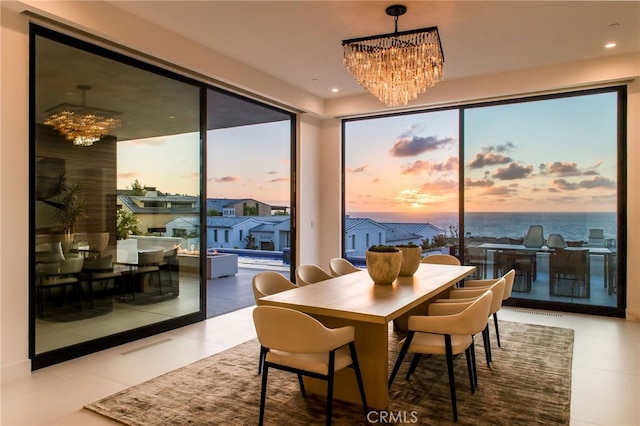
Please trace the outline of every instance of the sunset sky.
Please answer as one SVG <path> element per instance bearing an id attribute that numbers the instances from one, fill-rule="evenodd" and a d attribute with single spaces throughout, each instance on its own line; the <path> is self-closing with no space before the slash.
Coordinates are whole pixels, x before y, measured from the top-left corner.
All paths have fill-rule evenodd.
<path id="1" fill-rule="evenodd" d="M 616 94 L 609 93 L 542 101 L 468 109 L 465 116 L 465 151 L 464 158 L 466 211 L 616 211 Z M 405 211 L 444 212 L 458 210 L 459 151 L 458 110 L 443 111 L 348 122 L 346 137 L 346 182 L 347 212 L 382 212 Z"/>
<path id="2" fill-rule="evenodd" d="M 215 130 L 208 133 L 207 190 L 207 198 L 254 198 L 269 204 L 289 206 L 290 166 L 290 125 L 288 121 Z M 123 189 L 129 187 L 137 178 L 142 185 L 155 186 L 161 192 L 194 195 L 199 193 L 199 150 L 198 133 L 123 142 L 118 143 L 118 188 Z M 139 162 L 140 158 L 153 158 L 153 161 Z"/>

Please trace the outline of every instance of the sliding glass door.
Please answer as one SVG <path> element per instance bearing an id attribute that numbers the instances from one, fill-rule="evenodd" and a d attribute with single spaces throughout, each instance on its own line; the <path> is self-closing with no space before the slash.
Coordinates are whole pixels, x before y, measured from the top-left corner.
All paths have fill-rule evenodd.
<path id="1" fill-rule="evenodd" d="M 467 259 L 479 264 L 485 277 L 499 276 L 511 269 L 516 269 L 514 300 L 545 302 L 570 309 L 568 305 L 587 305 L 611 308 L 619 307 L 618 255 L 620 235 L 619 227 L 620 191 L 619 169 L 625 165 L 620 161 L 619 98 L 622 94 L 617 89 L 579 93 L 569 96 L 557 96 L 464 108 L 465 181 L 464 186 L 464 246 Z"/>
<path id="2" fill-rule="evenodd" d="M 31 169 L 30 355 L 34 369 L 188 324 L 253 303 L 250 280 L 259 268 L 278 269 L 289 278 L 295 237 L 290 214 L 292 210 L 294 115 L 39 26 L 31 26 Z M 240 282 L 220 293 L 221 286 L 213 285 L 214 309 L 207 304 L 207 284 L 223 275 Z M 235 257 L 231 264 L 224 256 Z"/>

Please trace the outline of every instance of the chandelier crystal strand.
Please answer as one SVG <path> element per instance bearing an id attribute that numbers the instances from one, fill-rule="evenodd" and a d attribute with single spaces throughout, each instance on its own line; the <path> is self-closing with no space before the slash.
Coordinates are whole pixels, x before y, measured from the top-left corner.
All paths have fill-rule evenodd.
<path id="1" fill-rule="evenodd" d="M 101 137 L 108 135 L 108 133 L 120 124 L 120 120 L 115 118 L 103 116 L 91 113 L 83 114 L 77 113 L 66 109 L 49 116 L 44 122 L 45 125 L 49 125 L 55 129 L 76 145 L 81 146 L 90 146 L 95 142 L 99 141 Z"/>
<path id="2" fill-rule="evenodd" d="M 443 68 L 444 58 L 442 52 L 437 28 L 433 27 L 425 30 L 412 31 L 407 34 L 397 33 L 385 36 L 343 42 L 344 46 L 344 67 L 351 72 L 358 83 L 388 106 L 403 106 L 437 83 L 444 80 Z"/>

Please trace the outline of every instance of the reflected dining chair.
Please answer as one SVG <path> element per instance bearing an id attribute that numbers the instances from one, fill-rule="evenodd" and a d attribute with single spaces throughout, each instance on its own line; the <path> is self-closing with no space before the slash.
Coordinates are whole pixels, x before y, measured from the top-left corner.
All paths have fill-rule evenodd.
<path id="1" fill-rule="evenodd" d="M 456 257 L 452 255 L 448 254 L 431 254 L 422 259 L 420 263 L 435 264 L 442 264 L 447 265 L 460 266 L 461 264 L 460 260 Z"/>
<path id="2" fill-rule="evenodd" d="M 115 290 L 115 281 L 122 276 L 120 271 L 114 271 L 112 259 L 113 255 L 108 255 L 104 256 L 86 258 L 83 263 L 81 277 L 81 281 L 86 281 L 90 299 L 91 308 L 95 308 L 94 283 L 98 283 L 100 286 L 104 297 L 111 297 L 109 289 L 109 282 L 113 280 L 114 282 L 113 287 Z"/>
<path id="3" fill-rule="evenodd" d="M 260 298 L 296 288 L 299 287 L 293 283 L 281 274 L 273 271 L 264 271 L 256 274 L 252 280 L 252 287 L 255 301 L 257 305 Z M 258 373 L 261 373 L 264 360 L 265 352 L 261 346 L 259 358 L 259 364 Z"/>
<path id="4" fill-rule="evenodd" d="M 270 306 L 257 306 L 253 312 L 253 318 L 259 343 L 266 353 L 262 378 L 259 417 L 259 425 L 263 424 L 264 420 L 268 375 L 270 367 L 297 374 L 302 396 L 307 397 L 302 376 L 323 380 L 327 382 L 326 411 L 326 425 L 330 425 L 332 420 L 334 373 L 347 367 L 353 368 L 359 389 L 365 415 L 369 412 L 354 341 L 355 331 L 353 325 L 332 329 L 326 327 L 316 319 L 302 312 L 292 309 Z"/>
<path id="5" fill-rule="evenodd" d="M 464 352 L 466 357 L 468 374 L 472 393 L 475 392 L 474 380 L 475 375 L 475 364 L 474 341 L 473 336 L 481 332 L 485 328 L 492 298 L 492 291 L 486 290 L 483 295 L 470 302 L 452 303 L 432 303 L 429 307 L 429 316 L 410 316 L 407 337 L 400 342 L 401 349 L 389 379 L 390 388 L 407 353 L 414 353 L 407 375 L 407 380 L 415 370 L 422 354 L 439 355 L 445 355 L 446 359 L 449 382 L 451 402 L 454 422 L 458 420 L 453 361 L 453 356 Z M 438 312 L 447 314 L 437 314 Z"/>
<path id="6" fill-rule="evenodd" d="M 134 275 L 140 277 L 141 281 L 141 291 L 145 291 L 146 287 L 150 287 L 153 282 L 153 278 L 156 278 L 159 288 L 160 296 L 162 293 L 162 283 L 160 273 L 160 265 L 164 260 L 164 250 L 157 250 L 155 251 L 146 251 L 138 253 L 137 266 L 133 271 Z M 135 299 L 136 284 L 132 282 L 132 298 Z"/>
<path id="7" fill-rule="evenodd" d="M 298 266 L 295 271 L 296 278 L 296 282 L 298 286 L 304 286 L 317 283 L 326 280 L 333 278 L 333 276 L 328 273 L 320 267 L 316 265 L 312 264 L 304 264 Z"/>
<path id="8" fill-rule="evenodd" d="M 44 302 L 42 293 L 46 290 L 51 298 L 51 289 L 56 288 L 60 289 L 62 302 L 65 300 L 66 287 L 72 287 L 73 293 L 73 303 L 78 296 L 79 302 L 79 310 L 82 311 L 82 300 L 79 276 L 84 262 L 84 258 L 80 256 L 75 257 L 71 256 L 63 258 L 57 262 L 47 263 L 38 263 L 36 266 L 36 288 L 37 309 L 39 318 L 44 318 Z"/>
<path id="9" fill-rule="evenodd" d="M 329 263 L 330 273 L 335 277 L 355 272 L 362 271 L 358 268 L 347 260 L 343 258 L 332 258 Z"/>

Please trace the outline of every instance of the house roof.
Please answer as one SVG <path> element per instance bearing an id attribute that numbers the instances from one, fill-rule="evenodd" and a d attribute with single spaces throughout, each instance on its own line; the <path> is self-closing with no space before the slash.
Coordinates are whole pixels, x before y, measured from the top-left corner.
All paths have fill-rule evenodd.
<path id="1" fill-rule="evenodd" d="M 150 197 L 144 196 L 118 195 L 118 199 L 122 205 L 135 214 L 199 214 L 199 199 L 195 196 L 154 196 Z M 171 207 L 159 206 L 149 207 L 139 206 L 135 201 L 143 202 L 148 201 L 155 201 L 161 203 L 171 203 Z"/>

